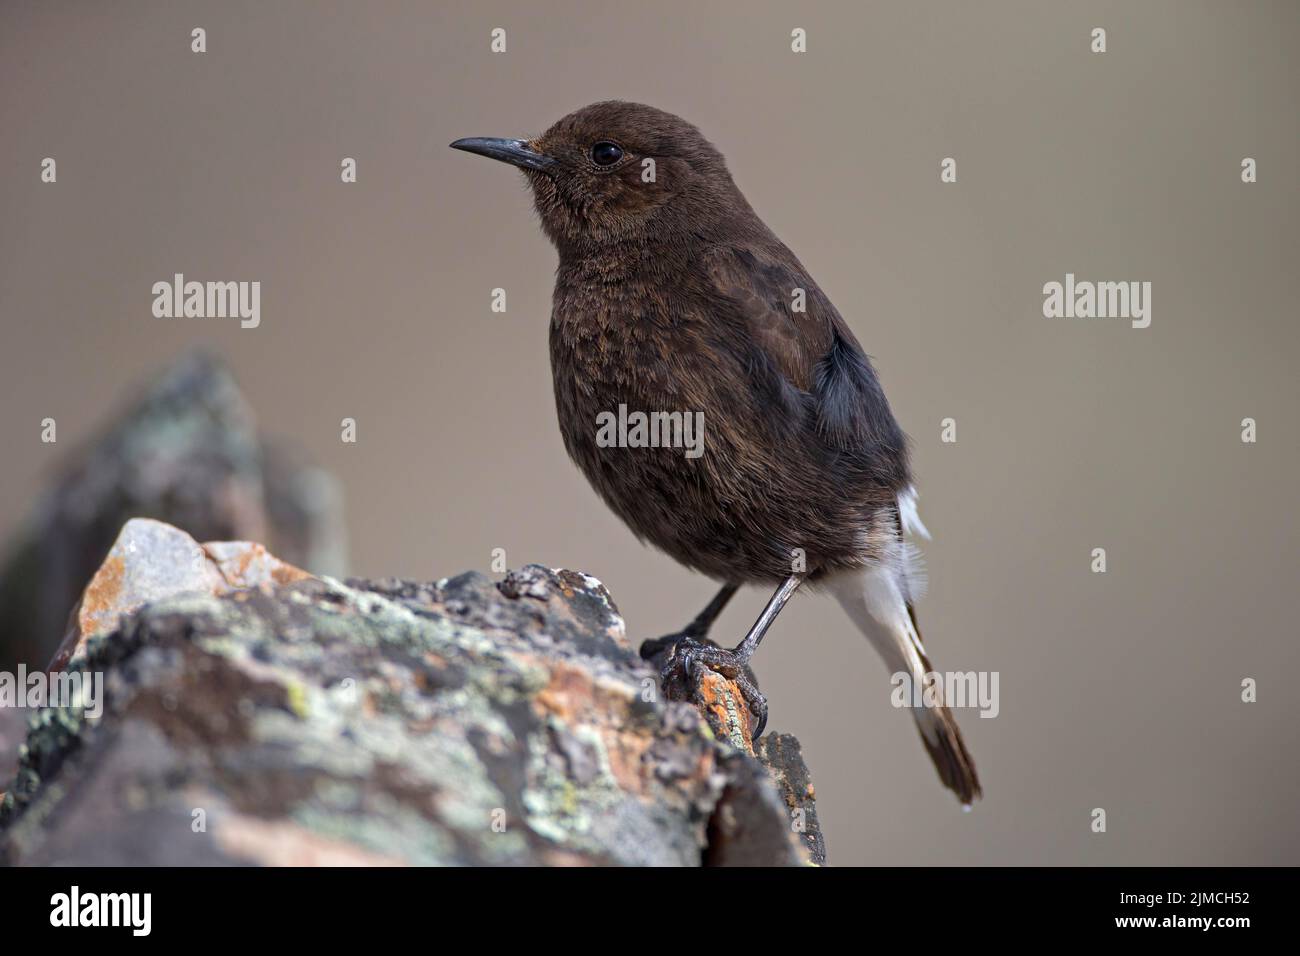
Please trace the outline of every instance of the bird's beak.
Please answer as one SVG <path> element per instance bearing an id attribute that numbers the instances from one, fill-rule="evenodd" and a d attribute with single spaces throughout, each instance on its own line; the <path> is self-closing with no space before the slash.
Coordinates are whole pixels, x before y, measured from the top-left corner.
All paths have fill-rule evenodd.
<path id="1" fill-rule="evenodd" d="M 513 139 L 471 137 L 459 139 L 451 143 L 449 147 L 489 157 L 518 167 L 545 172 L 557 163 L 553 158 L 531 149 L 526 141 Z"/>

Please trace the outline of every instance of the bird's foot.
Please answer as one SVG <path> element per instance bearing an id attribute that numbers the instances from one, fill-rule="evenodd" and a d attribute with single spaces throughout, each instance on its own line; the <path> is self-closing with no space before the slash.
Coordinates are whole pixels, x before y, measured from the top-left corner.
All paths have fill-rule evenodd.
<path id="1" fill-rule="evenodd" d="M 756 679 L 748 665 L 748 659 L 711 641 L 685 632 L 643 642 L 640 651 L 642 658 L 660 665 L 661 684 L 666 695 L 673 699 L 690 700 L 697 696 L 700 685 L 710 670 L 733 682 L 743 697 L 752 717 L 752 739 L 757 741 L 765 728 L 768 712 L 766 699 L 758 688 Z"/>
<path id="2" fill-rule="evenodd" d="M 660 668 L 671 653 L 674 646 L 679 642 L 689 636 L 695 636 L 686 630 L 680 632 L 666 635 L 658 638 L 644 640 L 640 646 L 639 654 L 641 658 Z"/>

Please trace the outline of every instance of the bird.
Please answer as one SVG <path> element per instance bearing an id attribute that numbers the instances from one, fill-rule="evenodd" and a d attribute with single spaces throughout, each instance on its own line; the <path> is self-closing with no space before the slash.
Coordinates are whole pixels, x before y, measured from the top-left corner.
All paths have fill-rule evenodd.
<path id="1" fill-rule="evenodd" d="M 749 666 L 754 653 L 790 597 L 801 588 L 834 596 L 894 674 L 921 688 L 932 673 L 914 610 L 923 583 L 915 537 L 930 537 L 917 511 L 908 440 L 892 411 L 872 364 L 845 320 L 794 253 L 764 224 L 736 185 L 723 154 L 690 122 L 652 106 L 613 99 L 582 107 L 532 138 L 469 137 L 449 146 L 513 165 L 524 175 L 543 231 L 559 254 L 548 337 L 555 403 L 565 449 L 605 504 L 641 539 L 722 586 L 713 599 L 685 628 L 641 646 L 641 656 L 661 661 L 665 687 L 690 688 L 710 669 L 736 681 L 753 716 L 754 740 L 765 729 L 768 707 Z M 966 807 L 983 795 L 975 767 L 950 708 L 940 698 L 910 705 L 923 743 L 943 782 Z M 773 588 L 771 597 L 747 635 L 733 649 L 717 645 L 707 634 L 733 595 L 742 585 Z M 660 416 L 668 442 L 629 432 L 614 441 L 597 426 L 614 415 Z M 692 457 L 675 445 L 674 414 L 700 421 L 700 453 Z"/>

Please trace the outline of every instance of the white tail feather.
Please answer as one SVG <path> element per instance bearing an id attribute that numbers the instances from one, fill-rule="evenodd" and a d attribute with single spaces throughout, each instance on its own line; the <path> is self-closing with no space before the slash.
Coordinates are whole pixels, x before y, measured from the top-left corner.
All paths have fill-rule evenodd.
<path id="1" fill-rule="evenodd" d="M 916 502 L 919 494 L 912 485 L 905 490 L 897 497 L 899 516 L 905 534 L 920 536 L 928 540 L 931 536 L 929 531 L 920 519 Z"/>
<path id="2" fill-rule="evenodd" d="M 925 675 L 932 670 L 912 613 L 912 569 L 900 536 L 897 547 L 885 548 L 884 561 L 852 571 L 841 572 L 826 579 L 825 583 L 882 658 L 891 673 L 906 673 L 915 687 L 926 687 Z M 913 714 L 927 750 L 943 781 L 967 805 L 982 794 L 974 767 L 951 713 L 946 706 L 913 707 Z M 912 504 L 912 522 L 924 533 L 923 528 Z M 903 499 L 900 495 L 900 520 L 904 512 Z"/>

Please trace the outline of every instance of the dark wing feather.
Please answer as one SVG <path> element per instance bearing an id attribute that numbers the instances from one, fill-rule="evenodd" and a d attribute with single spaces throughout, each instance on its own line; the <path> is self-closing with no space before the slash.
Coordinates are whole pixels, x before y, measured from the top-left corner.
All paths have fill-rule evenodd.
<path id="1" fill-rule="evenodd" d="M 793 305 L 796 289 L 803 289 L 806 299 L 821 297 L 820 290 L 809 289 L 810 280 L 778 259 L 767 257 L 748 248 L 724 247 L 709 257 L 707 274 L 712 282 L 710 298 L 725 303 L 729 314 L 721 317 L 739 320 L 740 328 L 734 330 L 767 357 L 793 386 L 811 392 L 815 384 L 817 362 L 827 352 L 832 342 L 826 307 L 833 311 L 828 301 L 822 309 L 808 301 L 805 312 L 795 312 Z"/>
<path id="2" fill-rule="evenodd" d="M 712 299 L 725 305 L 722 319 L 731 321 L 730 333 L 741 338 L 740 346 L 751 349 L 750 368 L 775 370 L 787 384 L 810 396 L 818 437 L 830 448 L 858 456 L 874 475 L 900 488 L 908 481 L 906 439 L 896 421 L 869 360 L 833 305 L 789 250 L 773 239 L 773 245 L 726 246 L 715 248 L 706 261 Z M 797 289 L 803 289 L 804 311 L 795 311 L 793 306 Z"/>

